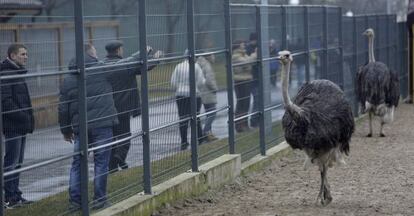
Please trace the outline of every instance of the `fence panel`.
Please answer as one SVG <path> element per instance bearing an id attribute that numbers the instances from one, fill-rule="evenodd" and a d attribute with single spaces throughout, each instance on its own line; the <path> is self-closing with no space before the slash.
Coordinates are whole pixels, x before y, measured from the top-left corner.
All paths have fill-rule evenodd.
<path id="1" fill-rule="evenodd" d="M 281 92 L 281 85 L 280 70 L 281 66 L 278 60 L 273 59 L 278 56 L 278 52 L 283 49 L 283 44 L 286 38 L 282 27 L 286 18 L 282 7 L 269 7 L 263 15 L 265 19 L 267 18 L 268 25 L 263 27 L 263 32 L 268 34 L 268 41 L 263 41 L 263 49 L 269 48 L 268 56 L 264 55 L 264 59 L 268 58 L 268 60 L 263 61 L 263 67 L 269 71 L 263 78 L 268 87 L 264 88 L 265 102 L 265 119 L 267 120 L 265 124 L 265 141 L 267 149 L 277 145 L 281 140 L 283 135 L 281 130 L 280 123 L 283 112 Z"/>
<path id="2" fill-rule="evenodd" d="M 42 210 L 38 204 L 50 196 L 56 196 L 55 205 L 51 206 L 49 216 L 58 213 L 68 213 L 68 201 L 69 173 L 72 155 L 80 152 L 74 152 L 74 145 L 63 140 L 58 121 L 58 107 L 70 102 L 66 100 L 58 101 L 58 95 L 62 78 L 69 71 L 62 67 L 61 54 L 62 43 L 64 42 L 56 25 L 54 27 L 45 25 L 50 17 L 39 16 L 35 25 L 28 25 L 27 17 L 15 17 L 6 24 L 1 24 L 0 32 L 2 36 L 1 49 L 2 62 L 9 46 L 17 42 L 25 45 L 28 53 L 28 60 L 26 65 L 27 73 L 23 74 L 15 73 L 8 77 L 2 71 L 2 90 L 9 88 L 15 89 L 19 88 L 24 95 L 23 81 L 27 84 L 29 97 L 27 100 L 31 100 L 32 108 L 18 107 L 5 109 L 4 103 L 2 109 L 2 115 L 16 115 L 33 112 L 34 121 L 34 133 L 28 133 L 16 122 L 11 122 L 3 117 L 5 145 L 5 163 L 4 174 L 5 188 L 10 188 L 18 182 L 23 197 L 37 202 L 26 207 L 13 210 L 6 210 L 5 215 L 18 215 L 43 214 Z M 67 22 L 68 18 L 73 20 L 73 16 L 53 17 L 57 23 L 63 23 L 73 26 L 73 22 Z M 12 154 L 14 148 L 18 148 L 20 142 L 22 153 L 19 161 L 16 165 L 12 162 L 20 156 Z M 6 189 L 5 201 L 12 205 L 12 196 L 17 195 L 12 191 Z M 12 130 L 18 130 L 16 134 L 25 134 L 15 136 Z M 4 26 L 12 30 L 3 30 Z M 13 98 L 14 101 L 23 99 Z"/>
<path id="3" fill-rule="evenodd" d="M 323 50 L 322 52 L 324 38 L 325 34 L 324 33 L 324 11 L 323 7 L 312 7 L 308 8 L 309 14 L 308 18 L 309 26 L 309 45 L 311 50 L 310 53 L 310 80 L 322 78 L 322 68 L 324 64 L 325 59 L 323 57 Z"/>
<path id="4" fill-rule="evenodd" d="M 77 188 L 88 188 L 88 193 L 82 193 L 83 198 L 88 197 L 82 210 L 87 215 L 107 199 L 114 204 L 142 191 L 151 194 L 151 186 L 165 181 L 192 168 L 196 171 L 198 163 L 202 164 L 229 152 L 229 143 L 235 142 L 235 153 L 241 154 L 244 161 L 268 149 L 283 141 L 281 121 L 284 112 L 281 94 L 280 65 L 276 58 L 280 50 L 289 49 L 294 55 L 289 92 L 293 97 L 304 82 L 324 78 L 331 80 L 342 87 L 357 117 L 358 109 L 354 88 L 356 71 L 368 61 L 368 40 L 362 33 L 368 28 L 373 28 L 376 34 L 375 49 L 377 60 L 385 63 L 400 74 L 401 95 L 406 98 L 408 91 L 407 60 L 408 50 L 405 23 L 396 23 L 395 15 L 372 15 L 341 18 L 342 9 L 336 7 L 270 6 L 233 4 L 228 9 L 222 0 L 142 0 L 123 8 L 124 2 L 108 3 L 108 9 L 91 10 L 90 2 L 85 4 L 85 13 L 83 17 L 72 14 L 76 3 L 66 5 L 71 13 L 58 10 L 53 16 L 36 16 L 35 22 L 26 16 L 16 16 L 0 25 L 0 58 L 4 60 L 8 46 L 16 42 L 25 44 L 29 54 L 26 75 L 2 74 L 2 89 L 22 83 L 23 79 L 27 84 L 35 122 L 35 131 L 25 137 L 25 158 L 14 170 L 10 168 L 9 152 L 14 140 L 24 140 L 23 136 L 14 136 L 7 131 L 12 124 L 2 119 L 5 130 L 6 152 L 4 172 L 6 188 L 20 173 L 20 187 L 24 197 L 35 202 L 27 206 L 5 211 L 5 215 L 66 215 L 80 209 Z M 104 65 L 91 58 L 94 50 L 82 47 L 81 40 L 95 46 L 97 59 L 107 61 L 112 57 L 132 57 L 127 60 Z M 123 41 L 123 53 L 107 53 L 106 45 L 117 40 Z M 100 191 L 93 188 L 93 181 L 107 184 L 102 200 L 98 200 Z M 75 132 L 75 145 L 65 141 L 62 133 L 68 134 L 71 130 Z M 85 114 L 88 129 L 81 130 L 79 112 Z M 194 65 L 195 82 L 190 81 L 190 63 L 193 59 L 198 63 Z M 1 110 L 2 115 L 24 112 L 25 108 L 6 110 Z M 228 120 L 235 118 L 235 140 L 229 140 L 233 135 Z M 144 43 L 151 47 L 146 58 L 135 52 L 145 49 Z M 194 51 L 191 47 L 191 22 L 194 22 Z M 82 23 L 74 17 L 83 18 L 83 32 L 74 30 Z M 78 142 L 87 132 L 88 138 L 82 147 Z M 226 18 L 231 19 L 231 28 L 226 29 Z M 191 135 L 196 129 L 199 136 L 193 141 Z M 86 96 L 78 98 L 83 86 Z M 190 2 L 194 5 L 194 11 L 187 10 Z M 144 99 L 140 99 L 140 90 L 145 93 Z M 4 201 L 11 201 L 6 192 Z M 79 205 L 69 205 L 71 199 Z M 231 53 L 232 65 L 227 57 Z M 83 75 L 83 62 L 87 66 Z M 232 37 L 225 39 L 229 31 Z M 226 17 L 227 9 L 232 12 Z M 142 65 L 149 65 L 144 71 Z M 192 140 L 193 148 L 188 147 Z M 87 108 L 82 111 L 82 104 Z M 197 105 L 191 109 L 192 103 Z"/>
<path id="5" fill-rule="evenodd" d="M 407 33 L 406 24 L 402 22 L 398 23 L 398 57 L 397 61 L 400 66 L 399 70 L 400 78 L 400 87 L 401 95 L 403 98 L 407 97 L 408 93 L 408 82 L 409 84 L 408 75 L 408 47 L 407 45 L 408 41 L 408 37 Z"/>
<path id="6" fill-rule="evenodd" d="M 249 129 L 249 127 L 257 128 L 259 124 L 258 118 L 252 116 L 258 111 L 259 101 L 259 83 L 257 71 L 258 70 L 256 49 L 257 45 L 257 35 L 256 30 L 257 16 L 255 7 L 237 6 L 232 8 L 231 21 L 232 19 L 232 45 L 233 75 L 235 95 L 235 128 L 237 133 L 235 139 L 236 153 L 242 153 L 242 160 L 245 160 L 259 153 L 259 133 L 257 129 Z M 249 115 L 249 109 L 251 113 Z"/>
<path id="7" fill-rule="evenodd" d="M 354 115 L 357 116 L 358 110 L 357 101 L 355 91 L 355 79 L 357 70 L 356 63 L 356 54 L 355 52 L 356 48 L 356 44 L 354 41 L 355 35 L 356 37 L 355 26 L 356 22 L 354 17 L 343 17 L 343 21 L 342 25 L 343 29 L 343 53 L 344 51 L 343 68 L 344 91 L 348 99 L 352 104 Z"/>

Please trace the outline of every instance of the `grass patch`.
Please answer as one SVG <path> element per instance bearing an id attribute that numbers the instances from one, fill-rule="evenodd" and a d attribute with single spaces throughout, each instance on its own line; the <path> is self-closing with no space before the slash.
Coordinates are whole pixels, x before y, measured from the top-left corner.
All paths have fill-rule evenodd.
<path id="1" fill-rule="evenodd" d="M 142 191 L 143 189 L 142 185 L 143 167 L 139 166 L 111 174 L 108 180 L 108 185 L 107 190 L 109 195 L 109 200 L 113 203 L 117 203 Z M 6 215 L 11 216 L 34 215 L 42 215 L 46 216 L 53 215 L 61 215 L 68 212 L 68 201 L 69 197 L 67 191 L 65 191 L 46 198 L 36 202 L 30 206 L 7 210 Z M 158 184 L 189 169 L 191 165 L 191 151 L 187 150 L 157 161 L 152 161 L 152 171 L 168 170 L 168 172 L 153 173 L 153 185 Z M 199 163 L 202 164 L 207 162 L 229 152 L 228 139 L 222 139 L 215 142 L 203 144 L 199 146 Z M 236 146 L 237 153 L 243 153 L 253 149 L 259 149 L 259 145 L 258 141 L 259 133 L 257 129 L 252 131 L 235 135 L 244 138 L 237 141 Z M 89 183 L 89 197 L 93 198 L 93 182 Z M 275 126 L 271 127 L 274 133 L 280 134 L 280 127 Z M 80 212 L 76 212 L 69 215 L 80 215 Z"/>
<path id="2" fill-rule="evenodd" d="M 159 65 L 152 70 L 148 72 L 149 100 L 156 99 L 174 96 L 174 92 L 170 85 L 171 77 L 175 67 L 179 62 L 170 62 L 164 63 Z M 227 75 L 226 72 L 225 63 L 221 62 L 216 63 L 212 65 L 215 72 L 217 84 L 220 89 L 226 89 L 227 83 L 226 79 Z M 141 86 L 139 75 L 137 78 L 138 86 Z"/>

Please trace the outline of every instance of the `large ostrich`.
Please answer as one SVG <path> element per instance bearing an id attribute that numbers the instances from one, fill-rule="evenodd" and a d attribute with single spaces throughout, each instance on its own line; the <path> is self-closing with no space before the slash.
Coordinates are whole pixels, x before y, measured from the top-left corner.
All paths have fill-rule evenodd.
<path id="1" fill-rule="evenodd" d="M 294 149 L 300 149 L 305 151 L 307 158 L 305 165 L 305 169 L 311 163 L 316 164 L 319 168 L 321 175 L 321 185 L 318 200 L 320 197 L 322 206 L 328 205 L 332 200 L 330 192 L 330 187 L 327 181 L 327 172 L 328 168 L 333 166 L 335 162 L 345 164 L 342 153 L 348 155 L 349 151 L 349 142 L 354 130 L 354 120 L 350 105 L 345 99 L 344 94 L 338 86 L 329 80 L 315 80 L 304 84 L 300 89 L 293 102 L 291 100 L 288 93 L 289 76 L 291 64 L 293 59 L 289 51 L 280 51 L 279 58 L 282 65 L 282 77 L 283 99 L 285 110 L 282 123 L 287 143 Z"/>
<path id="2" fill-rule="evenodd" d="M 374 50 L 374 41 L 375 35 L 373 29 L 369 28 L 362 34 L 368 37 L 369 45 L 369 62 L 365 65 L 361 67 L 357 74 L 356 86 L 356 90 L 362 113 L 369 112 L 369 133 L 366 137 L 372 137 L 372 119 L 374 115 L 381 117 L 380 136 L 385 137 L 383 130 L 384 124 L 392 122 L 394 117 L 394 110 L 398 105 L 400 95 L 399 90 L 399 79 L 397 73 L 391 70 L 382 62 L 375 61 Z"/>

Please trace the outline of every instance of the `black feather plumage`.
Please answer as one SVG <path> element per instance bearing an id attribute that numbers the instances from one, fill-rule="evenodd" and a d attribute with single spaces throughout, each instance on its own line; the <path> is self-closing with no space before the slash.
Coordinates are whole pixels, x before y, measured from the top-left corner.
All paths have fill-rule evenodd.
<path id="1" fill-rule="evenodd" d="M 356 87 L 356 91 L 358 98 L 358 100 L 362 108 L 362 111 L 366 111 L 365 102 L 368 102 L 374 106 L 377 106 L 384 103 L 389 107 L 394 106 L 398 106 L 399 99 L 400 95 L 399 90 L 399 81 L 398 74 L 395 72 L 390 70 L 384 63 L 380 62 L 371 62 L 361 67 L 357 74 Z"/>
<path id="2" fill-rule="evenodd" d="M 354 118 L 352 112 L 351 106 L 345 98 L 342 90 L 337 85 L 330 81 L 326 80 L 314 80 L 303 85 L 300 89 L 293 103 L 303 110 L 300 115 L 290 106 L 286 106 L 286 111 L 283 117 L 282 122 L 287 143 L 293 148 L 302 149 L 310 149 L 324 152 L 337 147 L 345 154 L 349 154 L 349 144 L 354 128 Z"/>

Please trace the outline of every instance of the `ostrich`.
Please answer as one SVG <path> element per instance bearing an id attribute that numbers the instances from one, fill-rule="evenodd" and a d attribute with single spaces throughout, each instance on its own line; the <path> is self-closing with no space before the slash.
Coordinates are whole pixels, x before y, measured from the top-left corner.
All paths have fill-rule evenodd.
<path id="1" fill-rule="evenodd" d="M 375 61 L 374 50 L 374 39 L 375 35 L 373 29 L 369 28 L 362 34 L 368 37 L 369 45 L 369 62 L 360 68 L 357 74 L 356 86 L 356 90 L 362 114 L 363 113 L 369 112 L 369 133 L 366 137 L 372 137 L 372 120 L 373 116 L 379 116 L 381 120 L 380 133 L 380 137 L 385 137 L 383 130 L 384 124 L 392 122 L 394 117 L 394 110 L 398 105 L 400 95 L 399 90 L 399 79 L 397 73 L 391 70 L 382 62 Z"/>
<path id="2" fill-rule="evenodd" d="M 303 84 L 292 103 L 288 93 L 289 76 L 291 64 L 293 59 L 289 51 L 280 51 L 278 56 L 282 65 L 282 77 L 283 99 L 285 111 L 282 121 L 286 142 L 294 149 L 300 149 L 305 151 L 307 157 L 304 167 L 306 170 L 310 163 L 316 164 L 319 168 L 321 176 L 321 184 L 318 199 L 320 198 L 323 206 L 328 205 L 332 200 L 330 192 L 330 187 L 327 181 L 327 169 L 337 163 L 344 164 L 343 154 L 349 155 L 349 145 L 350 139 L 354 130 L 354 120 L 350 105 L 345 99 L 344 94 L 338 86 L 329 80 L 316 80 Z"/>

